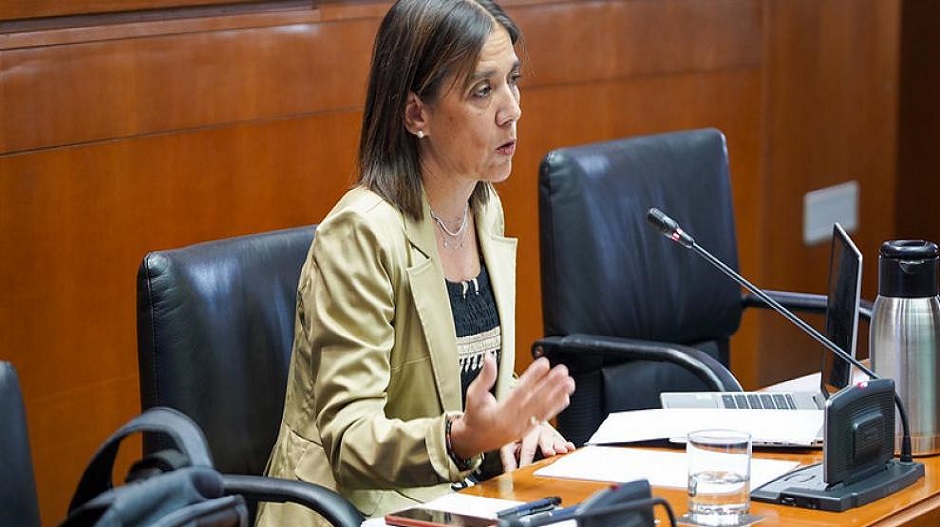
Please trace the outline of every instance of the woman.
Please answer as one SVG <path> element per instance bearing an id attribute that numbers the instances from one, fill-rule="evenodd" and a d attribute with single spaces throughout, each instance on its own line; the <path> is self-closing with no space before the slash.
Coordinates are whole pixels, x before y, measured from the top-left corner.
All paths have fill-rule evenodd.
<path id="1" fill-rule="evenodd" d="M 338 490 L 367 516 L 377 516 L 438 497 L 479 469 L 484 452 L 498 451 L 504 470 L 531 463 L 537 452 L 549 456 L 575 448 L 545 422 L 566 407 L 575 384 L 562 365 L 551 369 L 544 359 L 537 360 L 517 379 L 513 379 L 514 352 L 515 240 L 503 236 L 503 209 L 491 184 L 507 179 L 516 145 L 516 123 L 520 117 L 519 94 L 520 63 L 513 47 L 520 32 L 500 7 L 489 0 L 399 0 L 384 18 L 375 42 L 360 144 L 358 186 L 347 193 L 319 226 L 299 283 L 295 341 L 281 429 L 267 469 L 270 476 L 307 480 Z M 270 525 L 312 525 L 316 516 L 290 504 L 265 506 L 259 523 Z"/>

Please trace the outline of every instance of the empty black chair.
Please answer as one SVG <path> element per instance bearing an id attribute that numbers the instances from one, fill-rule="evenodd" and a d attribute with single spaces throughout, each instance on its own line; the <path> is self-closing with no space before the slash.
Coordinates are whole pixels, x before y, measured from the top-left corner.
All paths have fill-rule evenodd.
<path id="1" fill-rule="evenodd" d="M 25 409 L 17 373 L 11 363 L 0 360 L 0 430 L 0 507 L 0 525 L 27 527 L 37 527 L 41 526 L 32 460 L 27 428 Z"/>
<path id="2" fill-rule="evenodd" d="M 172 250 L 147 253 L 138 269 L 138 353 L 142 407 L 168 406 L 184 412 L 201 427 L 208 441 L 216 470 L 226 475 L 226 489 L 262 501 L 296 501 L 321 513 L 336 525 L 359 525 L 363 518 L 345 498 L 326 488 L 295 481 L 286 481 L 261 476 L 279 430 L 292 347 L 297 288 L 300 271 L 314 235 L 315 225 L 206 242 Z M 162 448 L 160 437 L 145 437 L 145 451 L 153 452 Z"/>
<path id="3" fill-rule="evenodd" d="M 647 211 L 655 206 L 678 221 L 702 246 L 736 270 L 738 261 L 732 196 L 726 143 L 723 134 L 713 128 L 622 139 L 559 149 L 547 153 L 540 166 L 539 189 L 540 247 L 543 319 L 545 336 L 534 344 L 532 353 L 568 365 L 578 385 L 569 407 L 558 418 L 560 431 L 579 445 L 586 441 L 610 412 L 660 407 L 659 394 L 664 391 L 741 391 L 741 386 L 729 370 L 729 339 L 738 328 L 744 307 L 766 305 L 741 291 L 738 285 L 704 260 L 666 239 L 647 223 Z M 774 293 L 775 299 L 789 307 L 824 313 L 826 296 L 793 293 Z"/>

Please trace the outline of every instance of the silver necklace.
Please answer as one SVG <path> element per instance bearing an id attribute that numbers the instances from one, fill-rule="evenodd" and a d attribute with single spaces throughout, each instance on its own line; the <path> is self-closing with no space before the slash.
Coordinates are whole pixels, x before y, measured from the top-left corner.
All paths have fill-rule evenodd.
<path id="1" fill-rule="evenodd" d="M 442 219 L 429 208 L 430 214 L 432 218 L 445 236 L 443 239 L 443 244 L 445 248 L 458 248 L 463 246 L 463 239 L 468 223 L 468 216 L 469 202 L 465 206 L 460 224 L 456 231 L 451 231 Z M 453 239 L 453 244 L 448 244 L 447 236 Z"/>

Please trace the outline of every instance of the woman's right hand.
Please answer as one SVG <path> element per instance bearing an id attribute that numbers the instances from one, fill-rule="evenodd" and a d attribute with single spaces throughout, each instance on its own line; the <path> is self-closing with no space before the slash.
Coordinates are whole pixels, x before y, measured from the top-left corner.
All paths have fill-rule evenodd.
<path id="1" fill-rule="evenodd" d="M 465 413 L 453 422 L 451 430 L 451 444 L 454 454 L 462 458 L 470 458 L 480 453 L 497 449 L 520 439 L 544 422 L 554 417 L 569 404 L 575 385 L 565 366 L 559 365 L 552 368 L 546 358 L 536 359 L 519 378 L 517 384 L 504 400 L 498 402 L 491 392 L 497 377 L 497 367 L 494 355 L 488 354 L 485 358 L 482 371 L 467 389 Z"/>

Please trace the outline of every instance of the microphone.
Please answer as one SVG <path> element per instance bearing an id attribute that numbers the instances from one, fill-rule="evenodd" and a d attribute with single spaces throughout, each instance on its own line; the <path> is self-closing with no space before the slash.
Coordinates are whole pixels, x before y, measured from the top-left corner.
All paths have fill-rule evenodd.
<path id="1" fill-rule="evenodd" d="M 647 511 L 655 505 L 660 505 L 664 507 L 670 520 L 670 525 L 674 527 L 676 523 L 675 514 L 668 502 L 660 497 L 650 497 L 610 506 L 587 508 L 582 505 L 577 505 L 555 510 L 538 513 L 533 515 L 498 520 L 497 527 L 540 527 L 568 520 L 577 520 L 578 525 L 588 525 L 592 520 L 596 526 L 624 527 L 622 513 L 634 511 Z M 625 527 L 645 527 L 649 525 L 653 525 L 652 521 L 641 517 L 635 519 L 641 523 L 635 524 L 629 524 Z"/>
<path id="2" fill-rule="evenodd" d="M 871 381 L 849 387 L 832 396 L 826 403 L 826 433 L 823 463 L 799 469 L 752 491 L 752 497 L 766 501 L 816 509 L 839 511 L 866 503 L 887 495 L 911 484 L 924 475 L 924 464 L 913 462 L 911 438 L 906 410 L 891 379 L 882 379 L 862 363 L 840 348 L 824 335 L 791 312 L 762 290 L 703 248 L 670 217 L 655 207 L 648 210 L 647 220 L 666 237 L 684 247 L 690 249 L 742 286 L 841 359 L 856 367 L 867 375 Z M 899 463 L 893 462 L 894 440 L 893 423 L 890 423 L 891 435 L 890 455 L 877 466 L 877 450 L 886 418 L 880 408 L 872 408 L 882 393 L 887 401 L 889 389 L 901 420 L 902 434 Z M 830 447 L 830 432 L 848 432 L 857 443 L 853 448 Z M 849 418 L 849 425 L 839 430 L 836 425 L 844 418 Z M 830 481 L 837 475 L 845 480 Z M 821 483 L 814 487 L 810 480 L 815 480 Z M 851 466 L 859 459 L 858 466 Z"/>
<path id="3" fill-rule="evenodd" d="M 676 520 L 674 512 L 669 503 L 664 498 L 654 496 L 621 504 L 594 508 L 582 511 L 576 516 L 579 525 L 589 526 L 589 521 L 594 521 L 593 527 L 610 525 L 618 527 L 632 527 L 636 524 L 624 525 L 621 515 L 625 512 L 638 511 L 645 513 L 656 505 L 660 505 L 665 509 L 671 526 L 676 527 Z M 643 526 L 655 526 L 658 522 L 649 519 Z M 647 519 L 641 517 L 636 519 L 641 522 Z M 600 523 L 606 519 L 609 523 Z"/>
<path id="4" fill-rule="evenodd" d="M 574 519 L 580 527 L 649 527 L 655 523 L 652 509 L 656 504 L 665 507 L 671 526 L 676 526 L 674 513 L 670 505 L 665 499 L 652 496 L 649 481 L 644 479 L 612 485 L 599 490 L 577 505 L 520 517 L 503 518 L 498 521 L 498 527 L 538 527 Z"/>
<path id="5" fill-rule="evenodd" d="M 656 208 L 650 208 L 647 215 L 648 221 L 664 235 L 686 248 L 691 248 L 696 245 L 694 239 L 680 228 L 677 222 L 658 209 Z"/>
<path id="6" fill-rule="evenodd" d="M 665 236 L 684 247 L 692 250 L 756 296 L 784 317 L 840 358 L 856 367 L 872 379 L 881 378 L 862 363 L 840 348 L 815 328 L 799 318 L 762 290 L 750 282 L 723 262 L 697 244 L 692 237 L 681 229 L 677 222 L 655 207 L 649 209 L 647 216 L 648 221 Z M 902 423 L 902 440 L 900 458 L 901 462 L 911 462 L 913 459 L 910 433 L 906 411 L 900 397 L 895 393 L 894 397 Z"/>

